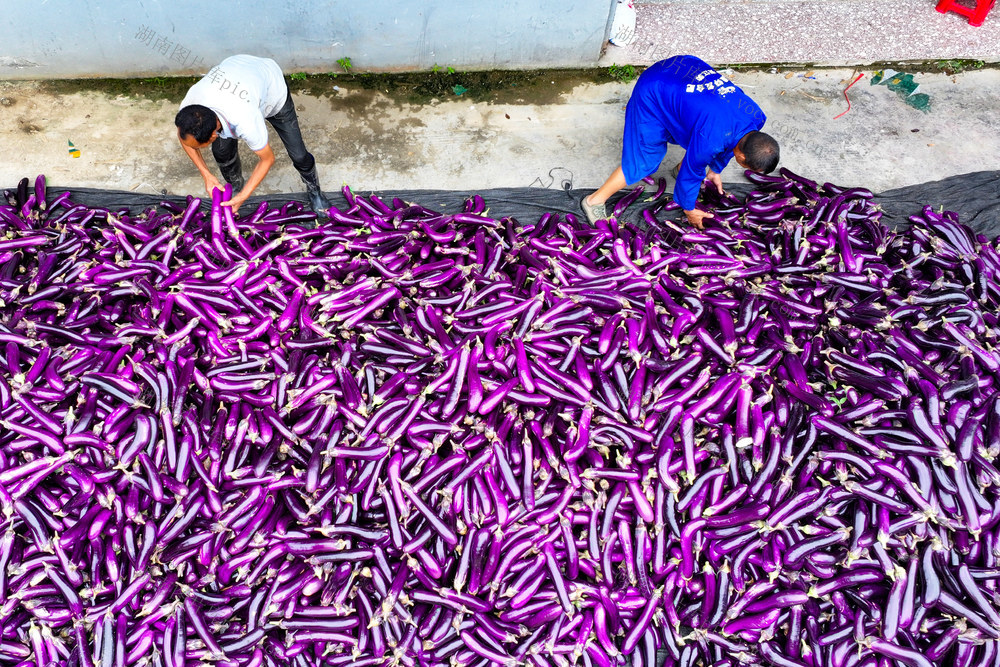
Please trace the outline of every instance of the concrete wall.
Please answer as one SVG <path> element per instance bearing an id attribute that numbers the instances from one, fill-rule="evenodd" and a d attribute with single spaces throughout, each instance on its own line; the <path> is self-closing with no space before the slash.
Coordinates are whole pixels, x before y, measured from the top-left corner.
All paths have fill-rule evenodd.
<path id="1" fill-rule="evenodd" d="M 213 64 L 232 53 L 248 53 L 275 58 L 285 71 L 340 71 L 335 61 L 348 56 L 357 70 L 378 71 L 430 69 L 435 64 L 459 69 L 577 67 L 596 66 L 615 0 L 577 0 L 549 3 L 527 0 L 247 0 L 240 2 L 206 2 L 199 0 L 3 0 L 5 21 L 0 22 L 0 79 L 21 79 L 106 76 L 117 77 L 204 73 Z"/>

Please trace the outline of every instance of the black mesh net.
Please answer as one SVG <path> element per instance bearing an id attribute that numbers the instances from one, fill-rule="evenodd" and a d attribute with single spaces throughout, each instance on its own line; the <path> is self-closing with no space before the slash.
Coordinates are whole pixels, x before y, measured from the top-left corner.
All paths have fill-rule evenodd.
<path id="1" fill-rule="evenodd" d="M 876 199 L 884 213 L 883 221 L 890 227 L 908 226 L 908 216 L 918 214 L 925 206 L 957 212 L 961 222 L 990 238 L 1000 236 L 1000 171 L 982 171 L 890 190 L 877 194 Z M 475 191 L 441 190 L 403 190 L 374 192 L 386 202 L 396 198 L 446 213 L 461 212 L 465 201 L 477 193 L 486 200 L 492 218 L 512 217 L 524 222 L 534 221 L 546 212 L 582 216 L 579 201 L 592 190 L 530 187 L 494 188 Z M 86 206 L 139 211 L 164 201 L 182 203 L 185 198 L 157 196 L 153 194 L 84 188 L 72 188 L 72 201 Z M 653 208 L 670 198 L 670 188 L 655 200 L 652 191 L 643 194 L 619 216 L 622 223 L 644 230 L 648 226 L 642 215 L 643 210 Z M 306 202 L 305 193 L 285 193 L 251 197 L 240 211 L 248 215 L 263 201 L 276 208 L 290 201 Z M 751 183 L 730 183 L 725 186 L 728 192 L 742 198 L 755 189 Z M 332 204 L 343 210 L 348 206 L 340 191 L 327 193 Z M 609 199 L 607 206 L 609 213 L 628 192 L 624 191 Z M 678 210 L 665 214 L 669 220 L 681 221 L 682 215 Z M 50 189 L 50 197 L 63 190 L 57 187 Z M 208 209 L 211 201 L 204 197 L 203 206 Z M 358 190 L 356 194 L 367 195 L 373 192 Z"/>

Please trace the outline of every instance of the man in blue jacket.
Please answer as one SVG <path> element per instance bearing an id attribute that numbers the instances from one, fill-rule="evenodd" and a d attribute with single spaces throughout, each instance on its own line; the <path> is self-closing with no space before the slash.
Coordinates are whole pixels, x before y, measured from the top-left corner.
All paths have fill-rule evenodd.
<path id="1" fill-rule="evenodd" d="M 581 207 L 591 223 L 607 218 L 605 202 L 615 192 L 656 172 L 667 152 L 668 143 L 679 145 L 687 150 L 676 176 L 674 199 L 683 207 L 689 223 L 701 229 L 703 219 L 713 217 L 711 213 L 695 209 L 702 181 L 708 179 L 722 192 L 721 173 L 732 157 L 742 167 L 760 173 L 769 173 L 777 167 L 780 147 L 772 137 L 760 131 L 767 119 L 759 106 L 741 90 L 703 61 L 691 55 L 674 57 L 655 63 L 640 75 L 626 108 L 622 157 L 621 164 L 598 190 L 581 200 Z"/>

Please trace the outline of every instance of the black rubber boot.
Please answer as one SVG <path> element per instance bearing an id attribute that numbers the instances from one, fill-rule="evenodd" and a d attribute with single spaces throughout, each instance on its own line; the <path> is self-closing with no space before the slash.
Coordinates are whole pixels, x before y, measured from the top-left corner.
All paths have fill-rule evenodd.
<path id="1" fill-rule="evenodd" d="M 331 204 L 322 192 L 319 182 L 315 165 L 309 172 L 301 174 L 303 180 L 306 185 L 306 189 L 310 207 L 320 218 L 328 218 Z"/>
<path id="2" fill-rule="evenodd" d="M 238 152 L 233 159 L 226 163 L 219 163 L 220 171 L 225 181 L 232 185 L 234 195 L 240 192 L 243 188 L 245 184 L 245 180 L 242 173 L 241 161 Z"/>

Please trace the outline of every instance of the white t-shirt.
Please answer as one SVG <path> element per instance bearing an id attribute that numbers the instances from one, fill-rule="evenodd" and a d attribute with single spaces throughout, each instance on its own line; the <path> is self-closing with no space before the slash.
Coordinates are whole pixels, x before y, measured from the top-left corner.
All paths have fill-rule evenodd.
<path id="1" fill-rule="evenodd" d="M 235 55 L 224 60 L 190 88 L 180 107 L 197 104 L 209 108 L 218 116 L 222 126 L 218 136 L 225 138 L 242 138 L 251 150 L 259 151 L 269 143 L 265 119 L 277 113 L 286 102 L 288 91 L 279 66 L 274 60 L 247 55 Z"/>

